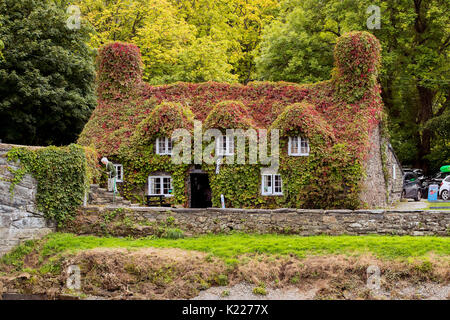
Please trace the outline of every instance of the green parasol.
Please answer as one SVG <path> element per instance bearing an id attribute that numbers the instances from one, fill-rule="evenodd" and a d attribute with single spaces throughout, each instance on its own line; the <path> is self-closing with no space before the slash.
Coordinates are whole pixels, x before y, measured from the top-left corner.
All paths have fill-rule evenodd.
<path id="1" fill-rule="evenodd" d="M 440 169 L 441 172 L 450 172 L 450 165 L 445 165 L 447 166 L 442 166 Z"/>

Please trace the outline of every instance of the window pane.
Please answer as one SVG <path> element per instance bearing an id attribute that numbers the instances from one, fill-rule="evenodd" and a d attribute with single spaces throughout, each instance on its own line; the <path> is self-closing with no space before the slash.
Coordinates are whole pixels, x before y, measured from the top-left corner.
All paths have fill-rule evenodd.
<path id="1" fill-rule="evenodd" d="M 167 146 L 168 144 L 167 152 L 168 154 L 172 154 L 172 140 L 168 138 L 166 138 L 167 140 Z"/>
<path id="2" fill-rule="evenodd" d="M 161 179 L 159 178 L 156 179 L 155 188 L 155 193 L 157 194 L 161 194 Z"/>
<path id="3" fill-rule="evenodd" d="M 161 194 L 161 182 L 159 177 L 154 177 L 156 178 L 151 178 L 152 182 L 152 190 L 151 194 Z"/>
<path id="4" fill-rule="evenodd" d="M 291 137 L 291 153 L 294 154 L 298 154 L 299 152 L 298 142 L 298 137 Z"/>
<path id="5" fill-rule="evenodd" d="M 301 154 L 308 154 L 309 152 L 309 148 L 308 141 L 307 139 L 302 137 L 301 139 L 300 137 L 301 144 L 301 148 L 300 150 Z"/>
<path id="6" fill-rule="evenodd" d="M 118 180 L 122 180 L 123 178 L 122 165 L 114 165 L 117 173 L 117 178 Z"/>
<path id="7" fill-rule="evenodd" d="M 234 153 L 234 148 L 233 137 L 222 135 L 217 140 L 217 154 L 220 155 L 230 155 Z"/>
<path id="8" fill-rule="evenodd" d="M 231 154 L 230 155 L 234 153 L 234 137 L 232 136 L 228 136 L 226 137 L 227 143 L 227 148 L 228 146 L 227 154 Z"/>
<path id="9" fill-rule="evenodd" d="M 221 139 L 222 143 L 222 147 L 221 154 L 224 155 L 226 154 L 227 148 L 227 141 L 226 136 L 222 136 Z"/>
<path id="10" fill-rule="evenodd" d="M 271 175 L 263 175 L 263 192 L 266 194 L 271 194 L 272 192 L 272 182 Z"/>
<path id="11" fill-rule="evenodd" d="M 155 194 L 155 178 L 150 178 L 149 181 L 149 194 Z"/>
<path id="12" fill-rule="evenodd" d="M 281 176 L 279 175 L 274 175 L 274 193 L 282 193 L 282 185 Z"/>
<path id="13" fill-rule="evenodd" d="M 158 139 L 159 143 L 159 154 L 164 154 L 166 153 L 166 149 L 165 138 L 160 138 Z"/>
<path id="14" fill-rule="evenodd" d="M 164 195 L 168 195 L 170 194 L 169 190 L 171 190 L 171 178 L 167 177 L 164 177 L 163 180 L 163 193 Z"/>

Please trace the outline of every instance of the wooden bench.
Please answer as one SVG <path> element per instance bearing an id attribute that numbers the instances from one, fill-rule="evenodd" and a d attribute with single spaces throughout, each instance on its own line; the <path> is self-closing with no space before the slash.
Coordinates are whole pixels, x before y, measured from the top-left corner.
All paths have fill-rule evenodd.
<path id="1" fill-rule="evenodd" d="M 161 195 L 146 195 L 146 205 L 150 207 L 171 207 L 171 205 L 165 202 L 165 196 Z"/>

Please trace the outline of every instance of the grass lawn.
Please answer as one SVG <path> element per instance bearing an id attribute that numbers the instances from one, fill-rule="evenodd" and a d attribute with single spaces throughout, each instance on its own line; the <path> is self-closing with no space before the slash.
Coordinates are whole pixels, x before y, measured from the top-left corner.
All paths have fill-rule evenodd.
<path id="1" fill-rule="evenodd" d="M 381 236 L 377 235 L 361 236 L 318 236 L 304 237 L 293 235 L 279 235 L 271 234 L 263 235 L 251 234 L 209 235 L 192 238 L 176 239 L 147 238 L 137 239 L 85 236 L 80 236 L 64 233 L 55 233 L 47 236 L 41 250 L 42 257 L 51 256 L 59 253 L 98 248 L 122 248 L 135 249 L 148 247 L 173 248 L 202 251 L 228 260 L 244 254 L 257 254 L 292 255 L 303 257 L 310 255 L 345 254 L 354 255 L 370 253 L 377 257 L 390 259 L 425 258 L 431 254 L 448 258 L 450 254 L 450 238 L 444 237 Z"/>
<path id="2" fill-rule="evenodd" d="M 450 210 L 450 201 L 444 202 L 431 202 L 427 201 L 428 205 L 426 209 L 427 210 Z M 440 209 L 432 209 L 432 207 L 440 207 Z M 442 209 L 442 207 L 445 207 L 445 209 Z"/>

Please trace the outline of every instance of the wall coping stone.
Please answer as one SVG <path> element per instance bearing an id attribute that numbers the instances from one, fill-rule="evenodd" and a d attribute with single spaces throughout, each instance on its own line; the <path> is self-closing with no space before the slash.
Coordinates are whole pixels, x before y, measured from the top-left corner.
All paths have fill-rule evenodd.
<path id="1" fill-rule="evenodd" d="M 429 214 L 440 214 L 444 213 L 450 217 L 450 210 L 446 211 L 432 210 L 400 210 L 378 209 L 371 210 L 367 209 L 352 210 L 344 209 L 332 209 L 328 210 L 318 209 L 304 209 L 286 208 L 270 209 L 220 208 L 216 208 L 212 207 L 208 208 L 181 208 L 159 207 L 133 207 L 120 205 L 116 206 L 109 205 L 105 206 L 87 205 L 80 208 L 95 211 L 125 209 L 136 212 L 142 212 L 185 213 L 201 213 L 206 210 L 207 212 L 233 214 L 272 214 L 289 213 L 296 214 L 321 214 L 325 215 L 342 214 L 366 214 L 375 215 L 411 213 L 431 215 Z"/>
<path id="2" fill-rule="evenodd" d="M 324 214 L 350 214 L 355 213 L 355 211 L 346 209 L 335 209 L 331 210 L 326 210 L 325 209 Z"/>

